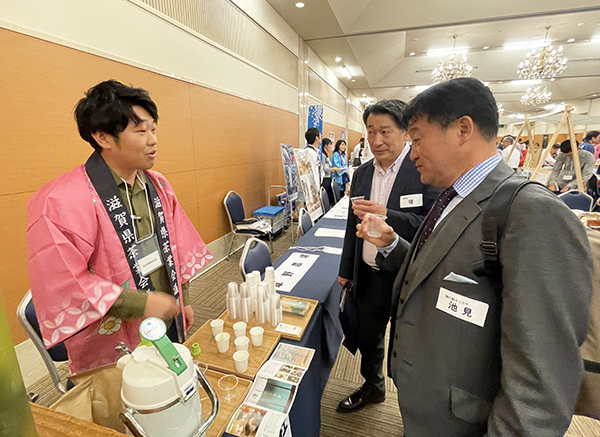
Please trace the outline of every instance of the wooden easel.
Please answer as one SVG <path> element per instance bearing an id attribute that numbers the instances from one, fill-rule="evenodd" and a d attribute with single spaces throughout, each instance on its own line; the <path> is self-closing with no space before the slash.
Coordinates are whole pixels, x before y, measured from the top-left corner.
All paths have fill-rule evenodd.
<path id="1" fill-rule="evenodd" d="M 530 116 L 526 115 L 525 120 L 522 125 L 517 135 L 516 136 L 509 154 L 508 153 L 506 161 L 507 163 L 510 158 L 514 150 L 518 143 L 518 141 L 526 126 L 529 141 L 531 145 L 533 141 L 533 137 L 530 124 L 529 117 Z"/>
<path id="2" fill-rule="evenodd" d="M 566 105 L 564 113 L 552 137 L 542 155 L 530 179 L 535 181 L 547 156 L 556 140 L 562 127 L 567 122 L 568 134 L 571 144 L 578 188 L 580 192 L 586 193 L 586 189 L 583 183 L 579 158 L 578 147 L 575 141 L 575 136 L 571 113 L 574 109 L 572 105 Z"/>

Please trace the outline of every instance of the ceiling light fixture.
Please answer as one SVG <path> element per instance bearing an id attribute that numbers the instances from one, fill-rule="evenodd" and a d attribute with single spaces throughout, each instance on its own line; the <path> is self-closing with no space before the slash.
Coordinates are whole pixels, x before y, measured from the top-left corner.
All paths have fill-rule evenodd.
<path id="1" fill-rule="evenodd" d="M 430 85 L 417 85 L 419 86 L 415 86 L 415 90 L 420 91 L 422 91 L 427 89 L 432 86 Z"/>
<path id="2" fill-rule="evenodd" d="M 485 50 L 489 49 L 489 46 L 485 46 L 484 45 L 483 50 Z"/>
<path id="3" fill-rule="evenodd" d="M 502 115 L 504 111 L 503 105 L 500 103 L 498 103 L 497 106 L 497 110 L 500 115 Z"/>
<path id="4" fill-rule="evenodd" d="M 415 56 L 416 53 L 414 52 L 412 52 L 408 55 L 411 56 Z"/>
<path id="5" fill-rule="evenodd" d="M 546 87 L 541 88 L 541 85 L 537 85 L 527 89 L 526 93 L 521 97 L 520 102 L 525 105 L 538 106 L 548 102 L 552 94 Z"/>
<path id="6" fill-rule="evenodd" d="M 466 56 L 462 53 L 462 58 L 457 60 L 455 59 L 456 55 L 455 47 L 456 43 L 457 35 L 453 35 L 453 50 L 451 55 L 449 61 L 445 62 L 441 60 L 438 65 L 433 71 L 432 78 L 433 82 L 436 83 L 456 78 L 465 77 L 470 77 L 472 74 L 472 66 L 466 63 Z"/>
<path id="7" fill-rule="evenodd" d="M 335 58 L 335 62 L 339 62 L 343 59 L 342 58 L 338 56 L 338 57 Z"/>
<path id="8" fill-rule="evenodd" d="M 352 79 L 351 82 L 353 82 L 353 83 L 357 81 L 354 79 Z"/>
<path id="9" fill-rule="evenodd" d="M 513 80 L 510 82 L 512 86 L 513 85 L 534 85 L 541 84 L 542 80 L 540 79 L 532 79 L 530 80 Z"/>
<path id="10" fill-rule="evenodd" d="M 517 73 L 520 78 L 527 79 L 542 79 L 554 77 L 563 73 L 567 66 L 567 60 L 562 54 L 562 45 L 555 51 L 550 44 L 547 44 L 548 32 L 551 26 L 547 26 L 544 46 L 533 50 L 527 54 L 524 62 L 520 63 Z"/>
<path id="11" fill-rule="evenodd" d="M 298 2 L 294 5 L 298 8 L 302 8 L 305 7 L 305 4 L 302 2 Z"/>
<path id="12" fill-rule="evenodd" d="M 344 65 L 342 68 L 342 70 L 344 74 L 348 79 L 352 79 L 353 77 L 352 73 L 350 71 L 347 66 Z"/>
<path id="13" fill-rule="evenodd" d="M 307 64 L 310 62 L 307 60 L 305 60 L 304 63 Z"/>
<path id="14" fill-rule="evenodd" d="M 573 42 L 576 40 L 573 38 L 571 38 L 566 41 L 569 43 Z"/>
<path id="15" fill-rule="evenodd" d="M 600 43 L 600 37 L 595 37 L 591 39 L 590 42 L 593 43 Z"/>
<path id="16" fill-rule="evenodd" d="M 577 24 L 579 25 L 577 26 L 582 26 L 586 23 L 583 22 L 581 22 Z"/>

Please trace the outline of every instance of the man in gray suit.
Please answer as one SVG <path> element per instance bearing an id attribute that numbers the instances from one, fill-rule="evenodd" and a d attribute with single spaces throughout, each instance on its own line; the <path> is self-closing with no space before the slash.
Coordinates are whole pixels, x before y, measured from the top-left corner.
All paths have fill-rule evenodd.
<path id="1" fill-rule="evenodd" d="M 367 236 L 370 219 L 357 226 L 359 236 L 378 246 L 378 260 L 382 269 L 399 271 L 394 284 L 392 329 L 390 338 L 388 370 L 398 389 L 399 404 L 407 437 L 524 436 L 563 436 L 570 423 L 581 380 L 582 364 L 578 349 L 585 337 L 592 289 L 592 262 L 589 245 L 583 226 L 559 199 L 542 186 L 530 184 L 521 189 L 514 199 L 499 248 L 502 277 L 500 283 L 473 274 L 473 265 L 482 259 L 482 214 L 495 190 L 508 178 L 518 177 L 496 152 L 498 121 L 496 103 L 490 90 L 476 79 L 464 78 L 444 82 L 428 89 L 413 100 L 405 111 L 403 122 L 413 140 L 411 156 L 422 176 L 422 181 L 444 189 L 411 244 L 396 236 L 392 228 L 384 224 L 382 236 L 376 239 Z M 546 239 L 547 228 L 556 230 L 553 240 Z"/>

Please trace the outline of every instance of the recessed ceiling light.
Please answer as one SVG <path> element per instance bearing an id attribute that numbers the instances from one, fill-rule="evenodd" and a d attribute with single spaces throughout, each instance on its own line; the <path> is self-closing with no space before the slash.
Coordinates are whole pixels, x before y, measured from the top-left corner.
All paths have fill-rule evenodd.
<path id="1" fill-rule="evenodd" d="M 500 81 L 499 80 L 498 84 L 502 84 L 504 82 Z"/>
<path id="2" fill-rule="evenodd" d="M 579 25 L 577 26 L 582 26 L 586 23 L 582 22 L 577 24 Z"/>
<path id="3" fill-rule="evenodd" d="M 336 63 L 337 62 L 339 62 L 343 59 L 342 58 L 338 56 L 338 57 L 335 58 Z"/>
<path id="4" fill-rule="evenodd" d="M 356 82 L 356 80 L 354 79 L 352 79 L 351 82 Z"/>
<path id="5" fill-rule="evenodd" d="M 409 89 L 411 87 L 406 86 L 408 87 L 405 87 L 405 89 Z"/>
<path id="6" fill-rule="evenodd" d="M 294 5 L 298 8 L 302 8 L 306 5 L 302 2 L 298 2 Z"/>
<path id="7" fill-rule="evenodd" d="M 528 80 L 512 80 L 511 83 L 513 85 L 536 85 L 541 83 L 543 81 L 540 79 L 532 79 Z"/>
<path id="8" fill-rule="evenodd" d="M 485 46 L 484 45 L 483 50 L 485 50 L 489 49 L 489 46 Z"/>
<path id="9" fill-rule="evenodd" d="M 409 56 L 414 56 L 415 54 L 415 52 L 410 52 Z"/>
<path id="10" fill-rule="evenodd" d="M 555 78 L 550 78 L 550 81 L 555 81 Z"/>
<path id="11" fill-rule="evenodd" d="M 561 102 L 561 105 L 564 105 L 565 103 L 566 102 Z"/>
<path id="12" fill-rule="evenodd" d="M 568 42 L 571 43 L 569 42 L 573 42 L 576 40 L 573 38 L 571 38 L 566 41 Z"/>
<path id="13" fill-rule="evenodd" d="M 489 86 L 490 84 L 490 82 L 484 82 L 482 83 L 486 86 Z"/>
<path id="14" fill-rule="evenodd" d="M 362 96 L 364 97 L 368 96 L 367 95 L 363 93 Z"/>

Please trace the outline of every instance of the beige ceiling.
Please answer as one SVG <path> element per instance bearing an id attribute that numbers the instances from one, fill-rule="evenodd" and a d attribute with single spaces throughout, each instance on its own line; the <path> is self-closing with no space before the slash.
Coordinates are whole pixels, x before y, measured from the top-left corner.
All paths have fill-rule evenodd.
<path id="1" fill-rule="evenodd" d="M 500 122 L 507 123 L 516 121 L 507 117 L 512 113 L 544 114 L 544 107 L 523 106 L 518 100 L 530 85 L 509 83 L 518 79 L 517 68 L 531 48 L 504 50 L 502 46 L 520 43 L 537 43 L 544 40 L 546 26 L 551 26 L 548 38 L 554 45 L 562 45 L 569 64 L 566 71 L 554 81 L 542 82 L 552 93 L 551 104 L 571 103 L 575 106 L 574 121 L 578 124 L 600 124 L 600 3 L 596 0 L 534 0 L 530 1 L 514 0 L 493 1 L 477 0 L 419 0 L 410 2 L 398 0 L 303 0 L 306 6 L 300 9 L 294 6 L 297 0 L 267 0 L 292 28 L 306 41 L 309 46 L 358 98 L 365 94 L 376 99 L 397 98 L 408 101 L 418 93 L 414 86 L 430 85 L 432 71 L 441 59 L 447 59 L 449 55 L 426 56 L 428 50 L 452 50 L 453 35 L 457 36 L 456 48 L 469 48 L 466 61 L 473 66 L 473 76 L 489 84 L 498 101 L 506 110 Z M 342 65 L 346 65 L 353 74 L 355 82 L 351 82 L 342 72 Z M 343 59 L 339 63 L 334 60 L 338 56 Z"/>

